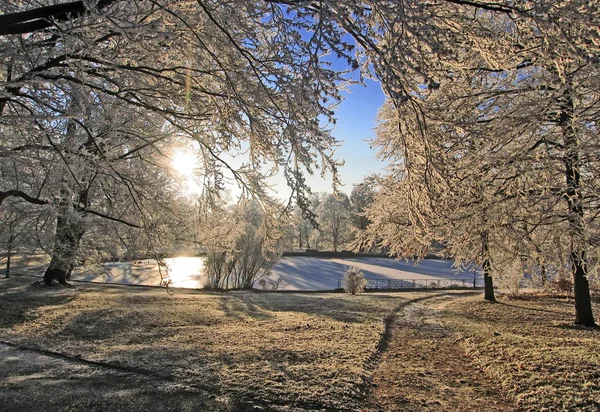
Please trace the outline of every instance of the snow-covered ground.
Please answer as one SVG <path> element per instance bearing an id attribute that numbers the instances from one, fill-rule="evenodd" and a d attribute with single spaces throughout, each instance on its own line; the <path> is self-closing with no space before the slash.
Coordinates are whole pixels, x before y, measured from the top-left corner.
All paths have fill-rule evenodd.
<path id="1" fill-rule="evenodd" d="M 341 259 L 334 258 L 330 259 L 311 257 L 283 257 L 274 267 L 271 277 L 275 279 L 281 276 L 285 282 L 279 288 L 286 290 L 328 290 L 337 288 L 339 279 L 343 278 L 344 273 L 349 266 L 358 266 L 368 279 L 388 279 L 392 280 L 423 279 L 464 279 L 468 285 L 472 285 L 474 275 L 473 271 L 457 273 L 452 266 L 453 262 L 449 260 L 433 259 L 426 259 L 417 264 L 413 261 L 398 261 L 387 258 L 363 258 Z M 105 264 L 106 270 L 96 273 L 84 273 L 74 274 L 73 278 L 79 280 L 125 284 L 152 285 L 160 285 L 160 277 L 157 264 L 151 260 L 132 263 L 122 262 Z M 204 282 L 203 267 L 203 257 L 178 257 L 166 259 L 171 285 L 175 287 L 194 288 L 201 288 Z M 477 274 L 478 284 L 482 284 L 481 275 Z"/>
<path id="2" fill-rule="evenodd" d="M 286 284 L 284 289 L 295 290 L 324 290 L 338 288 L 338 280 L 343 278 L 344 273 L 350 265 L 359 267 L 367 279 L 431 279 L 464 279 L 473 283 L 473 272 L 456 272 L 452 266 L 453 261 L 438 259 L 425 259 L 417 264 L 413 261 L 397 261 L 393 259 L 372 257 L 364 258 L 338 259 L 327 259 L 307 257 L 283 257 L 273 269 L 273 277 L 282 276 Z"/>

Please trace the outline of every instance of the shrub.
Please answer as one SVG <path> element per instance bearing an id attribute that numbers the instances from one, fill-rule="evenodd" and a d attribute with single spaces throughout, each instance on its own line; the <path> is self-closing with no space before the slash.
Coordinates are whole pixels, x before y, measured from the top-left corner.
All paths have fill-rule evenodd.
<path id="1" fill-rule="evenodd" d="M 262 278 L 258 280 L 258 284 L 261 289 L 266 290 L 277 290 L 281 287 L 285 287 L 286 283 L 283 276 L 279 275 L 276 279 L 265 277 Z"/>
<path id="2" fill-rule="evenodd" d="M 263 245 L 262 238 L 258 237 L 243 236 L 238 243 L 238 249 L 225 252 L 221 251 L 209 251 L 206 258 L 205 265 L 206 282 L 205 287 L 209 289 L 249 289 L 253 287 L 256 282 L 268 276 L 277 259 L 273 253 L 269 254 L 263 250 Z M 265 280 L 265 285 L 268 285 L 270 289 L 277 289 L 274 285 Z M 278 288 L 281 282 L 274 282 Z"/>
<path id="3" fill-rule="evenodd" d="M 565 276 L 559 276 L 559 278 L 551 282 L 551 289 L 558 293 L 561 293 L 569 295 L 573 294 L 573 281 Z"/>
<path id="4" fill-rule="evenodd" d="M 218 222 L 213 229 L 213 243 L 221 242 L 221 244 L 209 248 L 204 265 L 206 278 L 205 288 L 212 289 L 250 289 L 260 280 L 264 278 L 263 284 L 266 288 L 273 289 L 280 286 L 282 281 L 272 283 L 267 280 L 271 270 L 279 257 L 279 252 L 265 246 L 268 241 L 262 212 L 258 205 L 253 203 L 244 203 L 231 210 L 225 210 L 218 214 L 214 214 L 214 219 Z"/>
<path id="5" fill-rule="evenodd" d="M 363 272 L 361 272 L 359 268 L 355 266 L 351 266 L 345 273 L 344 278 L 344 290 L 346 293 L 355 294 L 364 292 L 367 285 L 367 280 L 366 280 Z"/>

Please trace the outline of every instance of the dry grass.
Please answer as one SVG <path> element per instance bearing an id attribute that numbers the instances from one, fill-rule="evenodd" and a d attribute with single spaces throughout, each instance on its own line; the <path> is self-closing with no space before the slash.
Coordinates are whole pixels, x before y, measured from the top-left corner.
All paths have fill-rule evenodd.
<path id="1" fill-rule="evenodd" d="M 455 300 L 464 301 L 464 296 L 448 293 L 443 293 L 425 297 L 403 308 L 393 325 L 390 343 L 374 373 L 374 389 L 368 401 L 369 409 L 375 411 L 383 410 L 388 411 L 504 411 L 513 410 L 512 404 L 499 393 L 499 386 L 465 356 L 464 350 L 457 344 L 459 336 L 455 329 L 447 325 L 447 314 L 442 307 L 449 302 Z"/>
<path id="2" fill-rule="evenodd" d="M 547 297 L 530 297 L 517 300 L 501 298 L 500 303 L 490 304 L 477 299 L 458 300 L 448 305 L 448 325 L 461 333 L 464 338 L 460 343 L 466 354 L 514 400 L 519 410 L 534 411 L 574 410 L 583 411 L 600 411 L 600 329 L 578 328 L 573 326 L 574 312 L 572 300 Z M 599 305 L 594 307 L 596 315 L 600 314 Z"/>
<path id="3" fill-rule="evenodd" d="M 343 294 L 270 294 L 239 292 L 222 294 L 179 291 L 170 296 L 162 290 L 100 286 L 85 284 L 71 290 L 29 285 L 21 279 L 11 279 L 0 283 L 0 334 L 5 340 L 28 347 L 45 349 L 75 358 L 104 363 L 185 385 L 213 396 L 222 408 L 240 410 L 251 404 L 278 407 L 320 409 L 359 409 L 362 397 L 361 390 L 368 360 L 376 350 L 383 328 L 382 319 L 397 306 L 408 299 L 410 295 L 378 294 L 351 296 Z"/>
<path id="4" fill-rule="evenodd" d="M 30 285 L 31 280 L 15 278 L 0 281 L 0 337 L 26 347 L 44 349 L 65 355 L 50 358 L 45 354 L 0 345 L 0 410 L 56 411 L 69 410 L 176 410 L 365 410 L 415 411 L 494 410 L 553 411 L 564 410 L 591 411 L 600 410 L 600 329 L 573 328 L 573 301 L 546 297 L 512 300 L 502 296 L 498 304 L 485 303 L 479 295 L 444 292 L 351 295 L 310 293 L 276 294 L 243 292 L 219 293 L 180 291 L 168 296 L 163 290 L 81 284 L 76 290 Z M 395 318 L 392 329 L 384 330 L 383 318 Z M 373 383 L 368 400 L 365 383 Z"/>
<path id="5" fill-rule="evenodd" d="M 374 373 L 374 390 L 369 400 L 371 410 L 406 411 L 472 411 L 481 410 L 558 411 L 600 411 L 600 329 L 573 328 L 573 301 L 539 296 L 514 301 L 502 296 L 497 304 L 486 303 L 479 294 L 473 296 L 457 297 L 439 295 L 405 307 L 394 323 L 390 345 Z M 600 312 L 597 304 L 594 313 Z"/>

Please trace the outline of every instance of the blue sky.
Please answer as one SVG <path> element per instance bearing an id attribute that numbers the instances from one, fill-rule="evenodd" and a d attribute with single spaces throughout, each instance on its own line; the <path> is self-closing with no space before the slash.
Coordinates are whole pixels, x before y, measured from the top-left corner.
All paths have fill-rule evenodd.
<path id="1" fill-rule="evenodd" d="M 341 145 L 336 148 L 334 158 L 345 161 L 345 165 L 339 169 L 340 179 L 343 185 L 339 189 L 349 195 L 354 185 L 361 182 L 368 175 L 381 172 L 385 166 L 385 163 L 377 160 L 377 148 L 370 149 L 369 141 L 375 137 L 374 129 L 378 110 L 382 106 L 385 97 L 378 81 L 365 79 L 366 86 L 358 84 L 351 86 L 348 91 L 342 91 L 343 100 L 336 111 L 337 122 L 332 133 Z M 332 180 L 330 175 L 322 179 L 318 170 L 313 176 L 306 176 L 306 181 L 310 185 L 312 192 L 332 192 Z M 274 196 L 287 201 L 292 191 L 287 185 L 281 173 L 270 180 Z M 232 183 L 229 189 L 234 200 L 242 192 L 237 185 Z M 233 166 L 239 166 L 233 158 L 226 158 Z M 183 168 L 192 170 L 194 165 L 189 167 L 183 163 Z M 185 175 L 188 171 L 179 171 Z M 181 158 L 176 162 L 181 163 Z"/>
<path id="2" fill-rule="evenodd" d="M 361 182 L 364 177 L 372 173 L 381 172 L 385 164 L 376 159 L 377 150 L 370 148 L 368 140 L 374 138 L 375 134 L 374 130 L 377 113 L 384 101 L 384 95 L 379 82 L 367 79 L 366 86 L 356 85 L 352 86 L 348 92 L 343 92 L 344 100 L 340 105 L 336 113 L 338 121 L 332 134 L 340 141 L 341 146 L 337 148 L 335 157 L 346 162 L 344 166 L 340 168 L 340 177 L 344 186 L 339 189 L 349 194 L 354 184 Z M 306 178 L 313 192 L 331 192 L 331 177 L 325 180 L 316 175 Z"/>
<path id="3" fill-rule="evenodd" d="M 377 159 L 377 148 L 370 148 L 370 140 L 375 137 L 376 116 L 384 101 L 385 97 L 379 82 L 371 79 L 365 79 L 365 85 L 355 84 L 342 93 L 343 100 L 337 108 L 336 113 L 337 122 L 332 132 L 333 136 L 339 141 L 339 145 L 335 150 L 334 158 L 345 162 L 344 166 L 339 168 L 340 181 L 344 185 L 338 188 L 349 195 L 354 184 L 360 183 L 367 175 L 382 172 L 386 164 Z M 314 175 L 304 176 L 313 193 L 320 192 L 332 192 L 332 179 L 329 174 L 324 180 L 317 169 Z M 287 200 L 292 192 L 281 173 L 270 179 L 270 184 L 273 190 L 272 194 L 283 200 Z M 232 184 L 230 188 L 231 195 L 236 199 L 242 191 L 236 184 Z M 231 165 L 237 166 L 241 159 L 227 158 Z M 343 63 L 338 60 L 333 62 L 340 70 L 344 69 Z M 352 77 L 356 79 L 359 73 L 353 73 Z"/>
<path id="4" fill-rule="evenodd" d="M 337 121 L 332 133 L 340 145 L 336 148 L 334 158 L 345 162 L 344 166 L 339 168 L 339 174 L 342 185 L 338 190 L 350 194 L 354 184 L 360 183 L 367 175 L 382 172 L 385 164 L 377 159 L 377 149 L 371 149 L 369 141 L 375 137 L 376 116 L 385 99 L 384 94 L 378 81 L 365 78 L 365 85 L 355 84 L 342 93 L 343 100 L 337 108 L 335 117 Z M 320 175 L 320 171 L 315 171 L 314 175 L 305 176 L 307 182 L 313 192 L 332 192 L 332 179 L 330 175 L 323 179 Z M 282 175 L 271 178 L 271 184 L 276 196 L 283 200 L 289 198 L 291 191 Z M 342 71 L 349 69 L 348 62 L 332 53 L 323 57 L 323 61 L 329 63 L 332 69 Z M 359 74 L 358 70 L 349 73 L 349 79 L 358 80 Z M 354 41 L 350 35 L 345 35 L 342 41 L 356 45 Z M 312 36 L 312 32 L 301 32 L 307 41 Z M 234 188 L 231 193 L 235 196 L 239 191 Z"/>

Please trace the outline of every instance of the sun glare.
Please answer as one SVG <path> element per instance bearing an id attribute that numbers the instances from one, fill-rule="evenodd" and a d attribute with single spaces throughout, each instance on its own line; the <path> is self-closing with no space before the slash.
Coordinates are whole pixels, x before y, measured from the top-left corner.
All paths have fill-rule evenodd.
<path id="1" fill-rule="evenodd" d="M 168 274 L 172 282 L 172 286 L 179 287 L 199 288 L 202 287 L 201 279 L 204 272 L 204 259 L 197 257 L 178 257 L 176 258 L 169 258 L 165 259 L 168 269 L 169 269 Z"/>
<path id="2" fill-rule="evenodd" d="M 174 170 L 182 176 L 182 181 L 183 185 L 182 188 L 185 195 L 193 196 L 201 193 L 201 188 L 194 175 L 195 170 L 198 168 L 198 164 L 197 157 L 191 152 L 185 152 L 181 150 L 177 150 L 172 157 L 172 166 Z"/>
<path id="3" fill-rule="evenodd" d="M 177 150 L 173 156 L 172 161 L 172 165 L 175 170 L 179 173 L 184 176 L 189 177 L 193 176 L 194 170 L 197 166 L 197 161 L 196 156 L 192 153 Z"/>

